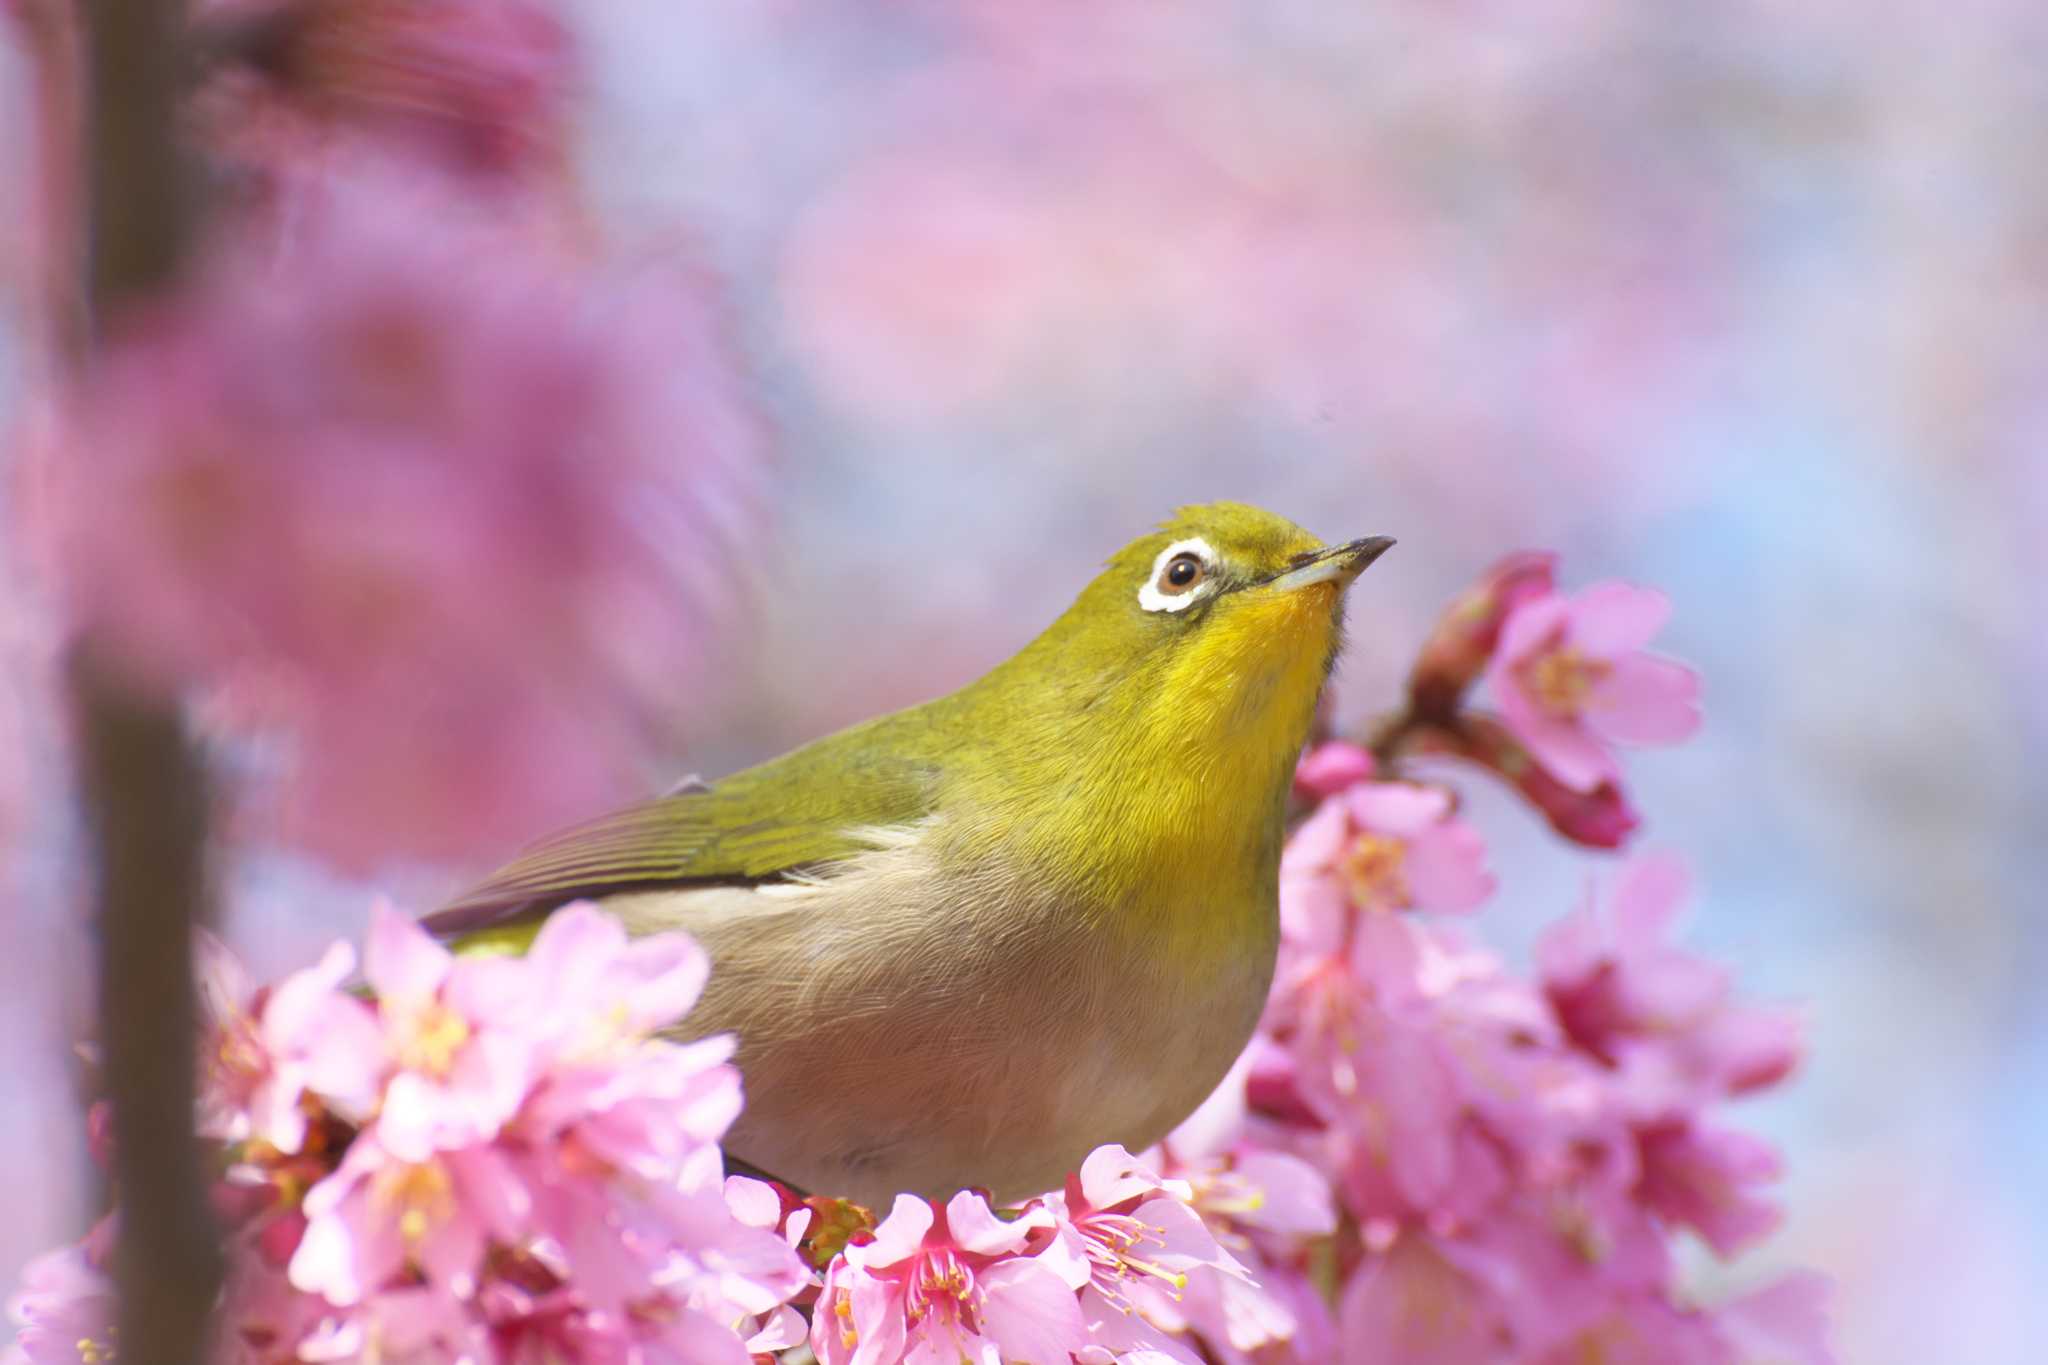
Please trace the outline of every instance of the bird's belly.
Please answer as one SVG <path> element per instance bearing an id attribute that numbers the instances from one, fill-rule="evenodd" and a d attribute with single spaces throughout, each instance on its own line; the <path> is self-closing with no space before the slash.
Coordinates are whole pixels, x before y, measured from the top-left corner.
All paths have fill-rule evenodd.
<path id="1" fill-rule="evenodd" d="M 1054 910 L 973 917 L 930 902 L 929 878 L 923 886 L 846 887 L 835 881 L 798 893 L 732 889 L 636 894 L 607 902 L 637 931 L 681 926 L 696 934 L 713 957 L 712 981 L 685 1026 L 692 1035 L 730 1029 L 739 1035 L 747 1107 L 727 1141 L 733 1154 L 808 1190 L 884 1207 L 899 1190 L 941 1198 L 976 1186 L 1007 1200 L 1054 1189 L 1093 1147 L 1112 1140 L 1136 1151 L 1158 1140 L 1207 1096 L 1245 1045 L 1260 1013 L 1274 966 L 1270 907 L 1247 906 L 1251 928 L 1241 949 L 1192 974 L 1154 940 L 1114 943 Z"/>

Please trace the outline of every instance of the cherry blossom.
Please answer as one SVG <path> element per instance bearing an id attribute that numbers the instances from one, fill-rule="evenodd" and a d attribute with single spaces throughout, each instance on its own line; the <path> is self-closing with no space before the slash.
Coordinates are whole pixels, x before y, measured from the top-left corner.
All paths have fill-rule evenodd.
<path id="1" fill-rule="evenodd" d="M 1569 789 L 1586 792 L 1621 775 L 1608 743 L 1667 744 L 1688 738 L 1699 725 L 1698 677 L 1683 665 L 1643 650 L 1669 619 L 1670 603 L 1662 593 L 1621 583 L 1598 583 L 1570 597 L 1552 592 L 1522 601 L 1506 616 L 1486 677 L 1508 725 L 1541 765 Z"/>
<path id="2" fill-rule="evenodd" d="M 848 1246 L 827 1272 L 813 1322 L 811 1345 L 823 1365 L 952 1365 L 963 1358 L 979 1365 L 1000 1365 L 1001 1361 L 1060 1362 L 1089 1345 L 1088 1329 L 1071 1283 L 1042 1256 L 1023 1254 L 1033 1232 L 1051 1226 L 1053 1216 L 1038 1206 L 1009 1221 L 1000 1220 L 980 1196 L 964 1190 L 938 1209 L 913 1195 L 900 1195 L 868 1241 Z"/>

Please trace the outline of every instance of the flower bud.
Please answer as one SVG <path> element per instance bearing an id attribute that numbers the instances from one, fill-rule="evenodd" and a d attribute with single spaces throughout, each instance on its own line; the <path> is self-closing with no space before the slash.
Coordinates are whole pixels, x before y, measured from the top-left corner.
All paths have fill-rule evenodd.
<path id="1" fill-rule="evenodd" d="M 1518 790 L 1562 837 L 1580 845 L 1605 849 L 1620 848 L 1639 825 L 1639 818 L 1616 783 L 1604 779 L 1588 791 L 1573 790 L 1544 769 L 1499 721 L 1486 715 L 1465 714 L 1448 727 L 1431 727 L 1416 747 L 1425 752 L 1451 753 L 1491 769 Z"/>
<path id="2" fill-rule="evenodd" d="M 1297 767 L 1294 779 L 1294 795 L 1306 802 L 1317 802 L 1372 776 L 1376 767 L 1370 752 L 1358 745 L 1344 740 L 1334 740 L 1313 747 L 1304 755 Z"/>
<path id="3" fill-rule="evenodd" d="M 1442 719 L 1453 716 L 1466 689 L 1482 674 L 1496 645 L 1503 622 L 1519 603 L 1554 590 L 1555 553 L 1546 551 L 1516 551 L 1496 563 L 1447 607 L 1420 653 L 1409 680 L 1410 708 L 1418 716 Z"/>

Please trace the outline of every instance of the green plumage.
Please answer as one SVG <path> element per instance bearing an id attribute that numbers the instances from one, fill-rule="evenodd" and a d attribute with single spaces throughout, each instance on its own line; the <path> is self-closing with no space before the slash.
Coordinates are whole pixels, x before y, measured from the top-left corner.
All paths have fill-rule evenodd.
<path id="1" fill-rule="evenodd" d="M 855 831 L 911 823 L 928 813 L 940 787 L 940 764 L 924 752 L 944 746 L 935 726 L 934 704 L 877 718 L 701 788 L 636 805 L 562 832 L 540 843 L 427 921 L 442 934 L 463 934 L 537 915 L 561 901 L 659 885 L 758 882 L 840 861 L 869 847 Z"/>

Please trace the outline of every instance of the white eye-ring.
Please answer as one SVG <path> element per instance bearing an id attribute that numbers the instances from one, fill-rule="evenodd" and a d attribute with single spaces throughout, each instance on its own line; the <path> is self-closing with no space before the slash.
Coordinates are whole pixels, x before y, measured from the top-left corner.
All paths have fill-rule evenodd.
<path id="1" fill-rule="evenodd" d="M 1138 592 L 1139 606 L 1148 611 L 1179 612 L 1211 593 L 1217 557 L 1213 549 L 1203 538 L 1192 537 L 1169 544 L 1156 557 L 1149 576 Z"/>

